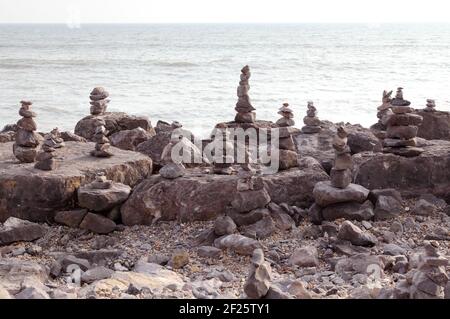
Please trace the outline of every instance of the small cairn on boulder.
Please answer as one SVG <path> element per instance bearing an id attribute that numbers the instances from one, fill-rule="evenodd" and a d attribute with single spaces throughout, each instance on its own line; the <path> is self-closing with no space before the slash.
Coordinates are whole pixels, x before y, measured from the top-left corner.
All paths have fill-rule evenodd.
<path id="1" fill-rule="evenodd" d="M 15 143 L 13 145 L 13 152 L 15 156 L 20 162 L 25 163 L 30 163 L 34 162 L 37 155 L 37 151 L 36 149 L 39 144 L 39 136 L 35 133 L 37 126 L 33 118 L 36 117 L 36 113 L 31 110 L 32 102 L 26 101 L 21 101 L 21 107 L 18 114 L 23 117 L 17 123 L 17 130 L 15 139 Z"/>
<path id="2" fill-rule="evenodd" d="M 387 126 L 386 137 L 383 142 L 384 147 L 383 152 L 387 153 L 391 153 L 402 156 L 409 157 L 419 156 L 424 150 L 420 148 L 416 147 L 416 138 L 418 131 L 418 126 L 422 125 L 423 117 L 416 114 L 412 114 L 414 110 L 409 106 L 410 102 L 403 99 L 403 95 L 402 88 L 398 88 L 396 96 L 391 102 L 393 114 L 390 115 L 386 123 Z"/>
<path id="3" fill-rule="evenodd" d="M 423 111 L 428 112 L 436 112 L 436 107 L 435 100 L 431 99 L 427 99 L 426 108 L 423 109 Z"/>
<path id="4" fill-rule="evenodd" d="M 253 111 L 256 109 L 251 105 L 250 98 L 247 92 L 250 90 L 249 79 L 251 75 L 249 66 L 247 65 L 242 68 L 241 72 L 239 85 L 237 89 L 238 102 L 237 103 L 235 109 L 237 113 L 235 117 L 235 122 L 240 123 L 254 123 L 256 119 L 256 115 Z"/>
<path id="5" fill-rule="evenodd" d="M 214 139 L 212 143 L 209 147 L 212 147 L 214 151 L 213 158 L 213 173 L 223 175 L 232 175 L 235 171 L 232 166 L 234 162 L 234 145 L 230 138 L 228 129 L 226 124 L 221 123 L 216 126 L 214 135 L 215 135 Z"/>
<path id="6" fill-rule="evenodd" d="M 160 170 L 159 172 L 162 177 L 168 179 L 175 179 L 184 175 L 185 171 L 185 167 L 182 162 L 182 159 L 172 159 L 172 151 L 173 147 L 179 143 L 184 136 L 177 136 L 176 134 L 172 134 L 171 139 L 168 145 L 166 145 L 162 152 L 161 159 L 164 166 Z"/>
<path id="7" fill-rule="evenodd" d="M 90 113 L 93 115 L 103 115 L 106 111 L 108 104 L 111 100 L 107 99 L 109 97 L 109 93 L 102 87 L 95 87 L 90 94 L 90 105 L 91 103 Z"/>
<path id="8" fill-rule="evenodd" d="M 298 166 L 298 156 L 295 145 L 293 140 L 292 133 L 295 131 L 290 127 L 281 127 L 278 129 L 279 137 L 278 153 L 279 155 L 279 170 L 286 170 Z M 274 136 L 271 136 L 272 141 Z"/>
<path id="9" fill-rule="evenodd" d="M 95 124 L 96 129 L 95 130 L 95 135 L 94 135 L 92 140 L 96 143 L 95 146 L 95 150 L 91 151 L 91 155 L 95 157 L 110 157 L 114 155 L 109 151 L 110 146 L 110 142 L 108 138 L 106 137 L 108 133 L 105 126 L 106 124 L 104 120 L 99 118 L 97 118 Z"/>
<path id="10" fill-rule="evenodd" d="M 347 138 L 348 134 L 344 127 L 340 126 L 333 141 L 333 147 L 335 150 L 335 162 L 330 174 L 332 180 L 317 183 L 314 188 L 313 195 L 315 199 L 315 203 L 310 209 L 310 215 L 315 223 L 319 223 L 323 220 L 333 220 L 341 218 L 360 220 L 370 220 L 374 215 L 372 203 L 368 200 L 369 190 L 357 184 L 352 184 L 352 162 L 351 151 L 347 143 Z"/>
<path id="11" fill-rule="evenodd" d="M 56 149 L 61 148 L 65 146 L 64 140 L 59 136 L 61 135 L 57 127 L 49 133 L 44 136 L 44 141 L 42 147 L 42 152 L 38 154 L 36 159 L 37 163 L 35 164 L 35 168 L 46 171 L 54 170 L 57 166 L 56 160 L 54 158 L 54 153 Z"/>
<path id="12" fill-rule="evenodd" d="M 264 297 L 269 291 L 271 285 L 272 277 L 272 272 L 271 268 L 270 263 L 265 260 L 264 254 L 262 249 L 259 248 L 254 250 L 251 261 L 252 263 L 249 275 L 244 285 L 244 291 L 249 299 L 260 299 Z"/>
<path id="13" fill-rule="evenodd" d="M 418 267 L 409 271 L 406 275 L 406 279 L 400 280 L 397 284 L 394 290 L 394 298 L 399 299 L 444 299 L 444 291 L 449 279 L 446 268 L 449 264 L 449 260 L 440 254 L 434 246 L 430 242 L 426 242 L 423 253 L 419 255 Z"/>
<path id="14" fill-rule="evenodd" d="M 295 121 L 293 120 L 294 116 L 292 109 L 289 108 L 289 104 L 287 103 L 283 103 L 282 107 L 279 109 L 278 114 L 282 116 L 276 123 L 279 127 L 286 127 L 293 126 L 295 125 Z"/>
<path id="15" fill-rule="evenodd" d="M 317 116 L 317 110 L 315 106 L 314 105 L 313 101 L 308 101 L 307 108 L 307 114 L 304 118 L 303 121 L 305 125 L 301 129 L 303 133 L 308 134 L 319 133 L 321 130 L 321 122 Z"/>

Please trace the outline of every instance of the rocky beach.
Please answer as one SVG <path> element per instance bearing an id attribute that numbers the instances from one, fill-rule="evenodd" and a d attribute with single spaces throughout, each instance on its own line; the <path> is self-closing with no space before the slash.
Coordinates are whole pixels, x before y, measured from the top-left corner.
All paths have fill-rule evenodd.
<path id="1" fill-rule="evenodd" d="M 389 89 L 383 92 L 380 106 L 372 106 L 378 113 L 371 128 L 345 122 L 334 123 L 319 117 L 321 105 L 310 101 L 299 107 L 283 100 L 273 106 L 274 118 L 259 118 L 256 104 L 250 100 L 251 68 L 245 65 L 239 74 L 235 119 L 212 126 L 210 137 L 198 139 L 180 122 L 169 123 L 149 117 L 109 111 L 109 90 L 99 86 L 93 89 L 86 100 L 86 115 L 75 124 L 73 131 L 39 131 L 39 116 L 32 102 L 23 100 L 17 108 L 17 123 L 7 124 L 0 133 L 0 299 L 135 299 L 176 298 L 218 299 L 450 299 L 450 113 L 441 110 L 434 100 L 408 101 L 408 88 L 397 87 L 395 97 Z M 298 128 L 294 116 L 306 114 Z M 267 150 L 266 159 L 260 150 Z"/>

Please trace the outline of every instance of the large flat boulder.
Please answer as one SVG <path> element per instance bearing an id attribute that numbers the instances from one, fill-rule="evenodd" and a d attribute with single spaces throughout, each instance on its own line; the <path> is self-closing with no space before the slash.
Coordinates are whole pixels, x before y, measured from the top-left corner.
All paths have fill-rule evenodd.
<path id="1" fill-rule="evenodd" d="M 87 140 L 91 140 L 95 132 L 95 120 L 99 118 L 104 120 L 106 123 L 106 128 L 108 131 L 108 136 L 118 132 L 125 130 L 131 130 L 135 129 L 139 127 L 152 134 L 154 134 L 154 129 L 151 124 L 150 120 L 147 117 L 130 115 L 126 113 L 122 112 L 108 112 L 102 115 L 91 115 L 87 116 L 82 119 L 77 123 L 74 131 L 76 135 L 86 138 Z"/>
<path id="2" fill-rule="evenodd" d="M 428 140 L 435 140 L 439 139 L 444 140 L 450 140 L 450 113 L 441 111 L 428 112 L 421 110 L 416 110 L 415 114 L 422 116 L 423 120 L 419 128 L 417 136 L 424 138 Z"/>
<path id="3" fill-rule="evenodd" d="M 233 175 L 200 174 L 196 169 L 187 169 L 185 176 L 172 180 L 165 179 L 158 175 L 151 176 L 136 187 L 129 199 L 121 207 L 122 219 L 125 225 L 132 225 L 141 224 L 148 225 L 157 219 L 166 220 L 177 220 L 188 221 L 212 219 L 227 212 L 227 207 L 232 207 L 232 203 L 237 197 L 237 187 L 238 177 Z M 262 177 L 266 190 L 272 201 L 279 204 L 284 203 L 306 207 L 313 202 L 312 191 L 316 182 L 328 179 L 328 175 L 320 168 L 316 166 L 303 169 L 293 169 Z"/>
<path id="4" fill-rule="evenodd" d="M 152 173 L 152 162 L 150 158 L 138 153 L 122 150 L 112 147 L 113 156 L 109 158 L 98 158 L 88 155 L 94 147 L 94 143 L 66 142 L 66 147 L 57 150 L 55 154 L 59 164 L 56 170 L 50 171 L 42 171 L 34 168 L 34 163 L 26 164 L 19 164 L 12 152 L 12 143 L 0 143 L 0 222 L 11 216 L 33 221 L 45 221 L 52 220 L 55 213 L 62 210 L 70 210 L 76 206 L 77 198 L 76 193 L 78 188 L 82 185 L 92 182 L 98 173 L 104 172 L 108 179 L 128 185 L 132 187 Z"/>
<path id="5" fill-rule="evenodd" d="M 369 189 L 378 189 L 393 188 L 399 190 L 403 196 L 418 196 L 429 192 L 450 202 L 450 142 L 433 140 L 435 141 L 428 141 L 427 145 L 421 147 L 425 150 L 421 155 L 414 157 L 403 157 L 392 154 L 385 154 L 361 153 L 353 156 L 355 182 Z"/>

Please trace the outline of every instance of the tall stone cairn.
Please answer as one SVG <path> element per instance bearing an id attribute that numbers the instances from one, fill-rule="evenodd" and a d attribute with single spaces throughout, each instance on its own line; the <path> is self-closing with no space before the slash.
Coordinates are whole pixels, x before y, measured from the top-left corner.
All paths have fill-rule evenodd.
<path id="1" fill-rule="evenodd" d="M 414 110 L 408 105 L 412 104 L 408 101 L 403 99 L 403 95 L 402 88 L 398 88 L 396 96 L 391 102 L 393 114 L 389 116 L 386 122 L 387 127 L 386 138 L 383 142 L 384 148 L 383 152 L 387 153 L 391 153 L 402 156 L 409 157 L 419 156 L 424 150 L 417 147 L 416 137 L 418 132 L 418 126 L 422 125 L 423 117 L 416 114 L 412 114 Z"/>
<path id="2" fill-rule="evenodd" d="M 393 114 L 391 101 L 392 101 L 391 96 L 393 92 L 391 91 L 387 92 L 385 89 L 383 92 L 382 101 L 382 105 L 380 105 L 377 109 L 377 111 L 378 125 L 381 130 L 385 131 L 387 127 L 386 126 L 387 121 L 392 114 Z"/>
<path id="3" fill-rule="evenodd" d="M 352 179 L 352 175 L 351 171 L 352 167 L 352 162 L 351 151 L 347 143 L 348 138 L 348 134 L 344 127 L 340 126 L 337 130 L 337 134 L 333 140 L 333 147 L 335 151 L 335 162 L 333 167 L 330 173 L 331 181 L 331 185 L 336 188 L 344 189 L 351 183 Z"/>
<path id="4" fill-rule="evenodd" d="M 295 125 L 295 121 L 293 120 L 294 116 L 292 109 L 289 108 L 289 104 L 287 103 L 283 103 L 282 107 L 279 109 L 278 114 L 282 116 L 276 123 L 279 127 L 286 127 L 293 126 Z"/>
<path id="5" fill-rule="evenodd" d="M 44 140 L 42 147 L 42 152 L 37 155 L 36 160 L 35 168 L 42 170 L 47 171 L 53 170 L 57 168 L 57 163 L 55 159 L 54 153 L 57 148 L 61 148 L 65 146 L 65 144 L 63 140 L 60 136 L 59 130 L 56 128 L 49 133 L 45 135 Z"/>
<path id="6" fill-rule="evenodd" d="M 433 99 L 427 99 L 426 108 L 423 109 L 423 111 L 428 112 L 434 112 L 436 111 L 436 107 L 435 100 Z"/>
<path id="7" fill-rule="evenodd" d="M 241 72 L 239 85 L 237 89 L 238 102 L 237 103 L 235 109 L 237 113 L 235 117 L 235 122 L 240 123 L 254 123 L 256 119 L 256 115 L 253 111 L 256 109 L 251 105 L 250 98 L 247 92 L 250 90 L 249 79 L 251 75 L 249 66 L 247 65 L 242 68 Z"/>
<path id="8" fill-rule="evenodd" d="M 307 106 L 307 113 L 306 117 L 304 117 L 303 121 L 305 125 L 305 126 L 302 127 L 302 132 L 306 134 L 320 133 L 321 129 L 321 122 L 317 116 L 317 110 L 315 106 L 314 105 L 313 101 L 308 101 Z"/>
<path id="9" fill-rule="evenodd" d="M 92 156 L 97 157 L 110 157 L 114 155 L 109 151 L 110 146 L 110 142 L 108 138 L 106 137 L 108 133 L 105 126 L 106 122 L 102 119 L 97 118 L 95 124 L 96 130 L 95 128 L 95 133 L 92 139 L 92 141 L 96 143 L 95 145 L 95 149 L 91 153 Z"/>
<path id="10" fill-rule="evenodd" d="M 108 104 L 111 100 L 107 99 L 109 97 L 109 93 L 102 87 L 95 87 L 90 94 L 90 102 L 91 106 L 90 109 L 90 113 L 93 115 L 103 115 L 106 111 Z"/>
<path id="11" fill-rule="evenodd" d="M 36 113 L 31 110 L 32 102 L 28 101 L 21 101 L 21 107 L 18 114 L 23 117 L 17 123 L 17 130 L 15 139 L 15 143 L 13 145 L 13 152 L 15 156 L 20 162 L 25 163 L 30 163 L 34 162 L 37 155 L 37 151 L 36 149 L 39 144 L 39 136 L 35 132 L 37 128 L 36 123 L 33 118 L 36 117 Z"/>

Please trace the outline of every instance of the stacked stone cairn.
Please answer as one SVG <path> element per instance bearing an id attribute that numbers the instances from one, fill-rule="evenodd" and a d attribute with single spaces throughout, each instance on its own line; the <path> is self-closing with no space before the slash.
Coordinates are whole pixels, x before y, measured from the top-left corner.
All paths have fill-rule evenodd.
<path id="1" fill-rule="evenodd" d="M 108 132 L 105 127 L 106 123 L 103 119 L 98 118 L 96 119 L 95 120 L 95 133 L 92 139 L 96 144 L 95 145 L 95 149 L 91 153 L 92 156 L 97 157 L 110 157 L 114 155 L 109 151 L 110 146 L 110 142 L 108 138 L 106 137 L 108 133 Z"/>
<path id="2" fill-rule="evenodd" d="M 399 299 L 444 299 L 445 295 L 444 291 L 449 279 L 446 268 L 449 264 L 448 259 L 441 255 L 433 244 L 426 241 L 423 253 L 418 256 L 418 261 L 417 268 L 415 267 L 406 274 L 406 278 L 398 282 L 394 290 L 394 298 Z"/>
<path id="3" fill-rule="evenodd" d="M 244 285 L 244 291 L 249 299 L 258 299 L 262 298 L 268 294 L 271 285 L 272 273 L 270 263 L 265 260 L 264 254 L 262 249 L 259 248 L 254 250 L 251 261 L 252 265 L 251 266 L 249 275 Z"/>
<path id="4" fill-rule="evenodd" d="M 212 147 L 214 151 L 212 163 L 213 163 L 213 173 L 223 175 L 232 175 L 235 171 L 233 167 L 234 159 L 234 146 L 233 141 L 230 140 L 229 132 L 226 124 L 222 123 L 215 128 L 215 136 L 213 141 L 210 147 Z"/>
<path id="5" fill-rule="evenodd" d="M 183 164 L 181 159 L 174 159 L 172 156 L 172 149 L 180 142 L 183 137 L 176 134 L 172 134 L 170 142 L 165 147 L 162 152 L 161 159 L 164 166 L 160 170 L 159 172 L 162 177 L 168 179 L 175 179 L 184 175 L 185 171 L 185 167 Z"/>
<path id="6" fill-rule="evenodd" d="M 279 161 L 279 170 L 286 170 L 298 166 L 298 156 L 292 135 L 295 131 L 297 130 L 291 127 L 278 127 L 279 139 L 278 151 Z M 272 142 L 274 137 L 272 134 L 271 138 Z"/>
<path id="7" fill-rule="evenodd" d="M 48 171 L 53 170 L 57 168 L 57 163 L 54 157 L 54 153 L 56 149 L 61 148 L 65 146 L 64 140 L 60 137 L 60 133 L 57 127 L 49 133 L 44 136 L 44 141 L 42 147 L 42 152 L 38 154 L 36 158 L 37 162 L 34 167 L 41 170 Z"/>
<path id="8" fill-rule="evenodd" d="M 396 96 L 391 102 L 393 114 L 388 117 L 386 124 L 387 126 L 386 137 L 383 142 L 384 147 L 383 152 L 387 153 L 391 153 L 402 156 L 409 157 L 419 156 L 424 150 L 420 148 L 416 147 L 416 138 L 418 131 L 418 126 L 422 125 L 423 117 L 416 114 L 412 114 L 414 110 L 409 106 L 410 102 L 403 99 L 403 95 L 402 88 L 398 88 Z"/>
<path id="9" fill-rule="evenodd" d="M 435 100 L 431 99 L 427 99 L 426 108 L 423 109 L 423 111 L 428 112 L 434 112 L 436 111 L 436 107 Z"/>
<path id="10" fill-rule="evenodd" d="M 315 106 L 314 105 L 313 101 L 309 101 L 307 105 L 307 113 L 306 117 L 304 117 L 303 121 L 305 125 L 305 126 L 302 127 L 302 132 L 306 134 L 320 133 L 321 129 L 321 122 L 317 116 L 317 110 Z"/>
<path id="11" fill-rule="evenodd" d="M 103 115 L 106 111 L 108 104 L 111 100 L 107 99 L 109 97 L 109 93 L 102 87 L 95 87 L 90 94 L 90 105 L 91 103 L 90 113 L 93 115 Z"/>
<path id="12" fill-rule="evenodd" d="M 36 132 L 37 127 L 36 123 L 33 118 L 36 117 L 36 113 L 31 110 L 32 102 L 26 101 L 21 101 L 21 107 L 18 114 L 23 117 L 17 123 L 17 130 L 15 139 L 15 143 L 13 145 L 13 152 L 15 156 L 20 162 L 25 163 L 31 163 L 35 161 L 37 155 L 37 151 L 36 149 L 39 144 L 39 137 Z"/>
<path id="13" fill-rule="evenodd" d="M 386 131 L 387 126 L 386 128 L 387 121 L 389 118 L 393 113 L 391 109 L 392 108 L 391 101 L 391 96 L 393 92 L 392 91 L 388 92 L 385 90 L 384 92 L 383 90 L 382 104 L 377 108 L 378 112 L 377 113 L 377 118 L 379 119 L 377 124 L 378 128 L 382 131 Z"/>
<path id="14" fill-rule="evenodd" d="M 293 120 L 294 116 L 293 111 L 289 108 L 289 104 L 287 103 L 283 103 L 282 107 L 279 109 L 278 114 L 282 116 L 276 123 L 279 127 L 288 127 L 293 126 L 295 125 L 295 121 Z"/>
<path id="15" fill-rule="evenodd" d="M 344 127 L 338 127 L 337 133 L 333 141 L 333 147 L 335 150 L 335 162 L 330 174 L 331 180 L 317 183 L 314 188 L 313 193 L 315 203 L 310 209 L 310 214 L 314 222 L 319 223 L 323 220 L 327 220 L 331 221 L 336 219 L 343 218 L 359 220 L 370 220 L 374 215 L 372 203 L 368 200 L 369 190 L 359 185 L 352 183 L 352 160 L 350 148 L 347 144 L 347 138 L 348 134 Z"/>
<path id="16" fill-rule="evenodd" d="M 252 106 L 248 92 L 250 90 L 249 79 L 251 75 L 249 66 L 247 65 L 241 70 L 240 81 L 237 90 L 238 101 L 236 105 L 235 109 L 237 113 L 235 117 L 235 122 L 240 123 L 254 123 L 256 119 L 256 115 L 253 111 L 256 109 Z"/>

